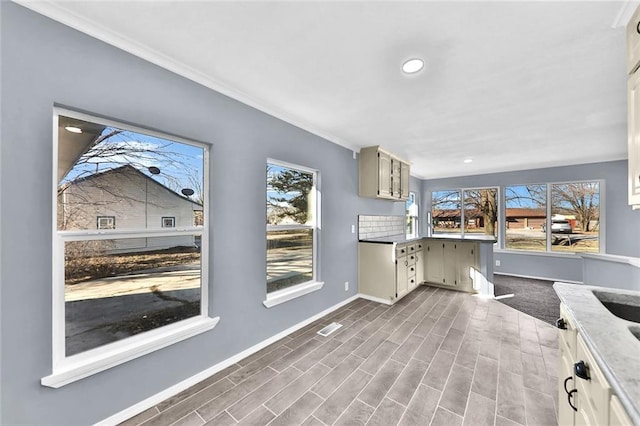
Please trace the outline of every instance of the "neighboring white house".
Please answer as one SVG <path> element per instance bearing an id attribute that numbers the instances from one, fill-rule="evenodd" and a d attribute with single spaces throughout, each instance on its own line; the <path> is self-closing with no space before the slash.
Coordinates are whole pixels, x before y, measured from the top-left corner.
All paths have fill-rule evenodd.
<path id="1" fill-rule="evenodd" d="M 141 229 L 159 229 L 189 227 L 201 224 L 202 216 L 202 205 L 179 194 L 151 178 L 130 165 L 120 167 L 100 172 L 68 182 L 58 188 L 58 230 Z M 156 250 L 179 246 L 195 246 L 194 236 L 168 236 L 166 237 L 132 238 L 112 240 L 109 253 Z"/>

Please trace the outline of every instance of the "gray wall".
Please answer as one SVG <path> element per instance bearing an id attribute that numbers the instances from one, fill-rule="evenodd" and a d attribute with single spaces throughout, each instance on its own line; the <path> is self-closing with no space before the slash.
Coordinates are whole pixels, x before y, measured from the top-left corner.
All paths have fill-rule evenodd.
<path id="1" fill-rule="evenodd" d="M 627 160 L 582 165 L 539 169 L 423 181 L 423 198 L 426 211 L 431 211 L 431 191 L 447 189 L 498 186 L 502 187 L 510 185 L 603 179 L 605 182 L 602 197 L 602 213 L 601 224 L 605 234 L 606 253 L 632 257 L 640 257 L 640 211 L 633 211 L 627 204 Z M 583 262 L 580 256 L 545 254 L 530 254 L 496 250 L 494 260 L 500 260 L 502 266 L 496 267 L 493 272 L 551 279 L 603 284 L 607 281 L 601 276 L 592 279 L 589 275 L 583 277 Z M 601 265 L 600 275 L 609 275 L 612 283 L 624 281 L 634 276 L 633 266 L 627 264 L 627 271 L 622 274 L 619 264 L 615 265 L 600 261 Z M 636 288 L 640 289 L 640 283 L 632 283 Z"/>
<path id="2" fill-rule="evenodd" d="M 1 7 L 2 118 L 1 127 L 1 287 L 1 424 L 36 424 L 65 425 L 88 424 L 102 420 L 288 328 L 357 293 L 357 234 L 351 234 L 351 225 L 357 225 L 357 214 L 404 214 L 404 203 L 358 198 L 357 165 L 352 152 L 25 9 L 2 0 Z M 212 144 L 209 218 L 212 224 L 210 264 L 210 312 L 222 320 L 213 330 L 58 389 L 40 387 L 39 378 L 51 374 L 52 166 L 52 107 L 57 104 Z M 265 271 L 265 164 L 268 157 L 319 169 L 322 181 L 321 279 L 325 282 L 324 289 L 267 310 L 262 304 L 266 294 Z M 344 291 L 344 281 L 352 283 L 349 293 Z M 413 189 L 419 191 L 419 181 L 412 179 Z"/>

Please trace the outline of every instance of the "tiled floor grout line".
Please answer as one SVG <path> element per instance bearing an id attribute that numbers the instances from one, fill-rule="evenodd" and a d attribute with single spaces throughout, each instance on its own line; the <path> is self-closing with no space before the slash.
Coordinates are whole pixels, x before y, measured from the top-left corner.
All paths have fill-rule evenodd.
<path id="1" fill-rule="evenodd" d="M 320 424 L 326 424 L 314 415 L 320 406 L 330 398 L 337 398 L 334 394 L 358 371 L 358 381 L 365 380 L 360 390 L 348 401 L 340 402 L 347 405 L 332 423 L 336 423 L 353 406 L 356 401 L 373 410 L 366 421 L 371 421 L 375 415 L 378 420 L 380 413 L 376 414 L 386 399 L 388 404 L 397 404 L 393 410 L 394 416 L 399 415 L 396 422 L 400 423 L 408 414 L 410 406 L 416 399 L 422 386 L 422 392 L 429 389 L 440 394 L 428 393 L 438 398 L 430 418 L 425 421 L 431 424 L 436 418 L 436 413 L 440 410 L 455 416 L 464 422 L 468 415 L 471 406 L 474 383 L 478 375 L 480 356 L 496 362 L 497 370 L 494 396 L 493 426 L 499 424 L 499 417 L 518 423 L 510 418 L 499 414 L 500 391 L 502 382 L 500 378 L 505 376 L 500 371 L 510 374 L 510 380 L 517 380 L 522 402 L 517 404 L 524 419 L 523 424 L 527 426 L 529 420 L 527 415 L 534 406 L 525 399 L 529 390 L 536 392 L 541 388 L 540 396 L 546 399 L 542 406 L 545 410 L 552 409 L 557 421 L 557 407 L 553 395 L 549 395 L 553 366 L 549 366 L 555 359 L 552 335 L 549 329 L 543 328 L 543 324 L 528 315 L 519 313 L 511 308 L 499 307 L 498 302 L 470 302 L 464 294 L 453 293 L 449 290 L 437 288 L 424 288 L 417 291 L 411 299 L 407 298 L 403 306 L 386 306 L 371 302 L 355 305 L 359 308 L 346 307 L 328 318 L 319 319 L 294 337 L 286 336 L 282 339 L 288 339 L 261 356 L 244 365 L 238 362 L 235 369 L 194 393 L 166 407 L 162 411 L 158 408 L 159 404 L 154 405 L 152 415 L 142 423 L 148 422 L 167 411 L 184 403 L 183 408 L 173 412 L 179 415 L 183 409 L 194 407 L 187 402 L 198 394 L 202 396 L 192 401 L 199 404 L 201 399 L 209 398 L 209 394 L 200 394 L 214 385 L 231 386 L 220 394 L 211 393 L 212 397 L 173 422 L 172 425 L 190 416 L 189 420 L 206 422 L 203 417 L 197 410 L 237 388 L 258 373 L 270 371 L 276 377 L 291 366 L 299 375 L 259 404 L 241 419 L 236 419 L 227 409 L 256 390 L 257 388 L 252 389 L 243 397 L 229 403 L 221 413 L 226 413 L 228 420 L 241 422 L 257 410 L 267 410 L 262 414 L 271 413 L 274 417 L 270 422 L 276 421 L 287 410 L 295 404 L 306 394 L 314 395 L 320 402 L 306 418 L 306 421 L 314 420 Z M 286 347 L 289 354 L 316 339 L 313 329 L 337 317 L 341 320 L 350 316 L 348 327 L 358 327 L 357 331 L 344 340 L 336 340 L 334 344 L 327 340 L 320 341 L 320 345 L 299 357 L 293 356 L 294 361 L 282 367 L 282 371 L 276 370 L 271 364 L 277 361 L 272 354 L 272 361 L 268 364 L 259 364 L 261 360 L 279 348 Z M 456 404 L 448 408 L 441 406 L 448 386 L 452 386 L 452 371 L 461 368 L 469 369 L 468 362 L 475 355 L 472 372 L 466 397 L 465 407 Z M 287 400 L 280 399 L 276 406 L 286 402 L 287 406 L 278 415 L 266 405 L 274 397 L 285 390 L 289 385 L 305 375 L 316 366 L 321 366 L 307 380 L 326 370 L 326 373 L 300 388 L 300 394 L 291 390 Z M 446 359 L 453 357 L 441 390 L 435 388 L 423 382 L 436 357 L 440 353 Z M 312 389 L 350 357 L 360 363 L 352 370 L 343 369 L 344 375 L 336 375 L 330 382 L 333 388 L 325 399 Z M 384 393 L 375 407 L 361 399 L 365 390 L 385 368 L 390 368 L 387 373 L 399 371 L 391 384 L 386 385 L 384 378 L 380 382 L 385 386 L 372 388 L 374 400 L 380 395 L 379 390 L 384 390 Z M 536 389 L 525 387 L 524 382 L 524 374 L 525 358 L 536 364 L 540 370 L 539 364 L 543 366 L 542 374 L 536 374 L 542 382 L 542 386 L 538 381 L 530 383 Z M 364 364 L 383 344 L 387 345 L 375 357 L 385 359 L 373 373 L 362 370 Z M 251 372 L 245 368 L 251 365 L 259 368 L 237 383 L 229 379 L 233 374 L 243 369 L 247 372 Z M 410 381 L 401 381 L 402 376 L 408 371 L 409 364 L 413 364 L 410 370 L 423 373 L 412 390 L 415 373 L 411 374 Z M 366 354 L 362 350 L 360 356 L 353 353 L 367 343 L 374 345 L 373 338 L 380 343 Z M 401 382 L 400 393 L 393 392 L 406 401 L 406 405 L 390 397 L 390 391 Z M 333 359 L 334 367 L 327 366 L 325 359 L 347 345 L 350 349 L 344 350 Z M 431 340 L 430 344 L 423 349 L 423 358 L 427 359 L 431 353 L 433 354 L 428 362 L 415 358 L 419 348 Z M 494 335 L 500 339 L 496 349 L 492 349 L 487 346 L 484 353 L 491 356 L 481 355 L 484 344 L 494 342 Z M 330 343 L 332 345 L 323 350 L 330 350 L 333 345 L 338 344 L 323 356 L 319 354 L 314 356 L 314 352 L 322 350 L 323 346 Z M 392 359 L 411 338 L 410 342 L 400 358 Z M 358 335 L 365 329 L 375 323 L 366 333 L 370 336 L 364 340 Z M 420 328 L 420 334 L 427 334 L 424 336 L 414 335 L 415 330 L 428 318 L 430 319 Z M 476 396 L 492 399 L 484 395 L 487 387 L 481 386 L 482 393 L 476 392 Z M 450 390 L 446 400 L 449 404 L 452 391 L 457 391 L 457 386 Z M 483 407 L 480 399 L 476 398 L 473 406 Z M 362 319 L 372 311 L 376 316 L 366 320 Z M 398 324 L 391 332 L 387 332 L 389 324 Z M 513 362 L 505 363 L 512 358 L 520 364 L 519 370 Z M 375 368 L 379 363 L 370 361 L 368 366 Z M 307 357 L 311 357 L 299 366 L 294 365 Z M 503 403 L 510 404 L 513 399 L 508 396 Z M 175 418 L 171 414 L 167 417 L 162 417 L 159 421 Z M 470 376 L 466 369 L 459 378 Z M 464 410 L 462 416 L 451 410 Z M 442 375 L 438 375 L 438 387 L 442 382 Z M 526 354 L 522 349 L 524 340 L 528 340 L 525 345 Z M 548 344 L 543 351 L 542 341 Z M 445 341 L 448 342 L 446 351 L 443 347 Z M 385 327 L 385 332 L 381 334 L 378 331 Z M 538 352 L 535 351 L 534 343 L 537 343 Z M 353 317 L 360 311 L 360 318 Z M 359 327 L 358 321 L 362 321 L 364 325 Z M 472 346 L 466 345 L 465 342 L 472 342 Z M 437 323 L 437 334 L 433 333 Z M 455 346 L 455 353 L 449 351 Z M 291 342 L 296 342 L 290 346 L 285 345 Z M 549 396 L 554 403 L 549 404 Z M 394 350 L 391 344 L 398 345 Z M 305 371 L 301 368 L 310 365 Z M 397 364 L 390 364 L 391 359 Z M 483 408 L 483 413 L 490 414 Z M 394 341 L 389 340 L 395 335 Z M 439 313 L 434 315 L 434 309 Z M 504 354 L 503 349 L 509 349 Z M 430 322 L 432 327 L 427 329 Z M 393 313 L 390 318 L 385 317 Z M 268 383 L 272 378 L 260 386 Z M 225 379 L 228 383 L 222 384 Z M 541 404 L 536 402 L 535 407 Z M 357 347 L 352 347 L 360 342 Z M 389 355 L 384 357 L 389 350 Z M 403 331 L 396 335 L 399 330 Z M 535 413 L 536 418 L 540 415 Z M 424 368 L 419 367 L 426 364 Z M 357 411 L 357 406 L 353 409 Z"/>

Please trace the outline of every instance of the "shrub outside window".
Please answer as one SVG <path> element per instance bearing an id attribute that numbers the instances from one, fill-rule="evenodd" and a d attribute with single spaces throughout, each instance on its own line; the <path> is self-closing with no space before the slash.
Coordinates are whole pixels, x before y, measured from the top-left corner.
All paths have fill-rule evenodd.
<path id="1" fill-rule="evenodd" d="M 54 231 L 54 308 L 53 327 L 54 373 L 96 360 L 104 366 L 117 364 L 117 354 L 105 362 L 104 347 L 109 345 L 109 353 L 128 352 L 122 359 L 128 359 L 151 339 L 163 339 L 163 343 L 150 345 L 157 348 L 185 338 L 167 337 L 167 333 L 186 334 L 205 324 L 210 330 L 212 319 L 208 317 L 206 290 L 207 269 L 204 261 L 207 251 L 206 197 L 208 150 L 206 145 L 71 111 L 55 109 L 56 151 L 54 173 L 56 196 Z M 58 378 L 42 381 L 60 384 Z M 139 353 L 147 353 L 148 349 L 140 349 Z"/>
<path id="2" fill-rule="evenodd" d="M 319 226 L 319 213 L 317 203 L 317 189 L 318 173 L 310 169 L 270 159 L 266 168 L 266 245 L 267 253 L 266 266 L 267 294 L 273 294 L 305 283 L 317 281 L 317 230 Z"/>

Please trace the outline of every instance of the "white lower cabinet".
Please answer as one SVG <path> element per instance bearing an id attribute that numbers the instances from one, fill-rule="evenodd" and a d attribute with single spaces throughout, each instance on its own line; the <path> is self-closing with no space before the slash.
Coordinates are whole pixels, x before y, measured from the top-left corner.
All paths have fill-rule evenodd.
<path id="1" fill-rule="evenodd" d="M 459 290 L 469 292 L 473 291 L 473 283 L 471 271 L 478 270 L 478 243 L 470 242 L 431 240 L 426 241 L 424 251 L 424 255 L 426 258 L 425 273 L 426 281 L 430 283 L 448 287 L 454 287 Z"/>
<path id="2" fill-rule="evenodd" d="M 365 297 L 383 303 L 391 304 L 403 297 L 417 286 L 416 275 L 416 265 L 417 257 L 415 253 L 415 244 L 411 243 L 397 245 L 391 244 L 359 242 L 358 261 L 359 278 L 358 285 L 359 293 Z"/>
<path id="3" fill-rule="evenodd" d="M 560 362 L 558 376 L 558 424 L 562 426 L 584 425 L 595 426 L 607 426 L 632 425 L 631 421 L 624 410 L 583 339 L 570 319 L 565 306 L 561 304 L 561 316 L 557 324 L 560 329 L 559 347 L 560 351 Z"/>

